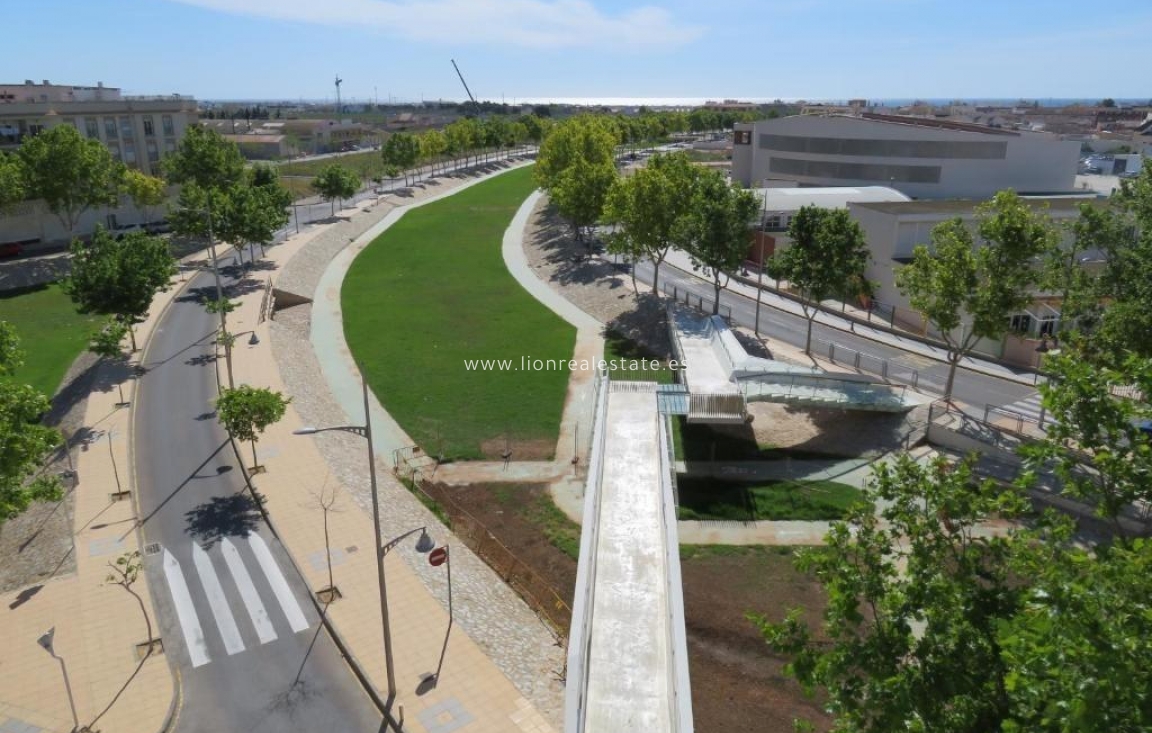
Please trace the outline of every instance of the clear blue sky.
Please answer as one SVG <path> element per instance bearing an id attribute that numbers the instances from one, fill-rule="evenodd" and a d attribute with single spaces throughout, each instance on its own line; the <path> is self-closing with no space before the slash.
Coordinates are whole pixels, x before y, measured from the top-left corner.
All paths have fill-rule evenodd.
<path id="1" fill-rule="evenodd" d="M 464 96 L 448 60 L 455 57 L 478 99 L 509 100 L 533 97 L 758 97 L 807 98 L 979 97 L 983 98 L 1152 97 L 1146 48 L 1152 33 L 1152 1 L 1128 0 L 1088 3 L 1068 0 L 574 0 L 34 0 L 6 7 L 3 82 L 48 79 L 58 83 L 114 85 L 133 93 L 183 93 L 215 99 L 323 98 L 333 96 L 333 76 L 342 76 L 344 98 L 459 98 Z"/>

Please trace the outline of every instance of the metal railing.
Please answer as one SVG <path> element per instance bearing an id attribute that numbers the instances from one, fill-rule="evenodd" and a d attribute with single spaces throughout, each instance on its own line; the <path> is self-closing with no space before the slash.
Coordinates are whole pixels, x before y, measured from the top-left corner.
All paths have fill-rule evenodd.
<path id="1" fill-rule="evenodd" d="M 659 285 L 661 292 L 672 297 L 674 302 L 681 302 L 702 312 L 711 315 L 713 314 L 713 307 L 716 301 L 712 298 L 694 293 L 689 288 L 682 288 L 677 285 L 670 286 L 663 282 Z M 720 315 L 730 322 L 732 317 L 732 311 L 730 306 L 720 303 L 718 316 Z"/>

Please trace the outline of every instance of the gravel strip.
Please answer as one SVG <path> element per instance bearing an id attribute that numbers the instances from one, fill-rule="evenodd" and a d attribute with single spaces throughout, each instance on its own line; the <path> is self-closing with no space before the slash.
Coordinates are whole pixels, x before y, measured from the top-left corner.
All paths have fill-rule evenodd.
<path id="1" fill-rule="evenodd" d="M 456 621 L 557 731 L 562 728 L 565 652 L 553 635 L 510 587 L 464 544 L 453 537 L 453 587 Z M 309 340 L 310 306 L 304 305 L 278 312 L 271 326 L 273 352 L 294 405 L 306 424 L 342 424 L 349 420 L 331 394 Z M 359 213 L 319 234 L 286 265 L 276 283 L 280 289 L 311 297 L 330 259 L 393 208 L 385 203 L 366 213 Z M 378 466 L 382 530 L 386 539 L 423 525 L 434 527 L 433 535 L 442 542 L 450 534 L 422 504 L 394 478 L 382 462 Z M 363 467 L 364 447 L 362 439 L 338 433 L 324 433 L 315 439 L 335 479 L 348 489 L 356 502 L 370 513 L 370 487 Z M 442 569 L 432 567 L 407 542 L 396 549 L 434 597 L 446 603 L 446 580 Z M 402 202 L 407 203 L 438 193 L 465 178 L 439 180 Z"/>

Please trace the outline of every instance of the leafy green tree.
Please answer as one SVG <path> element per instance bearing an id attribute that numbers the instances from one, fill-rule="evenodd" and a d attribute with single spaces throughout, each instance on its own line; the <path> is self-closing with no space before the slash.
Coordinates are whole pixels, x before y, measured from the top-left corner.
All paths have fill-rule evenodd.
<path id="1" fill-rule="evenodd" d="M 129 327 L 115 316 L 110 316 L 105 321 L 90 337 L 88 350 L 98 356 L 101 360 L 112 361 L 122 360 L 124 356 L 122 345 L 124 338 L 128 335 Z M 117 382 L 121 406 L 126 405 L 121 382 Z"/>
<path id="2" fill-rule="evenodd" d="M 675 229 L 674 240 L 677 247 L 688 254 L 695 270 L 705 273 L 712 281 L 714 292 L 713 314 L 719 314 L 720 293 L 727 285 L 731 275 L 743 262 L 749 246 L 749 231 L 760 206 L 752 193 L 729 185 L 719 171 L 707 170 L 699 173 L 693 188 L 691 205 L 688 214 L 680 219 Z"/>
<path id="3" fill-rule="evenodd" d="M 592 167 L 603 164 L 614 165 L 614 153 L 617 140 L 611 123 L 605 118 L 582 114 L 559 124 L 550 132 L 541 145 L 537 158 L 534 175 L 539 185 L 550 193 L 564 172 L 578 161 L 582 161 Z"/>
<path id="4" fill-rule="evenodd" d="M 138 232 L 130 232 L 117 240 L 99 226 L 89 244 L 76 240 L 71 246 L 71 274 L 63 282 L 63 288 L 81 313 L 114 316 L 129 329 L 133 352 L 137 349 L 132 325 L 144 319 L 156 294 L 167 289 L 171 279 L 176 273 L 175 263 L 164 240 Z"/>
<path id="5" fill-rule="evenodd" d="M 381 151 L 384 166 L 395 166 L 403 172 L 406 187 L 409 182 L 409 174 L 420 158 L 420 141 L 415 135 L 404 132 L 398 132 L 389 137 Z"/>
<path id="6" fill-rule="evenodd" d="M 164 169 L 169 182 L 179 184 L 194 183 L 203 190 L 226 189 L 243 182 L 245 174 L 245 161 L 237 145 L 226 140 L 216 131 L 197 125 L 188 127 L 175 152 L 164 159 Z"/>
<path id="7" fill-rule="evenodd" d="M 333 164 L 326 167 L 312 182 L 312 187 L 323 199 L 328 200 L 332 203 L 332 215 L 335 216 L 335 202 L 339 199 L 345 199 L 354 196 L 360 185 L 360 180 L 353 172 L 337 164 Z"/>
<path id="8" fill-rule="evenodd" d="M 570 222 L 578 240 L 584 239 L 584 229 L 595 225 L 601 216 L 608 193 L 617 178 L 616 168 L 610 163 L 593 164 L 579 159 L 564 171 L 556 181 L 551 191 L 551 200 L 561 215 Z"/>
<path id="9" fill-rule="evenodd" d="M 979 247 L 968 227 L 958 218 L 938 224 L 932 231 L 932 248 L 920 245 L 915 248 L 912 262 L 896 273 L 896 283 L 901 292 L 909 297 L 912 306 L 923 314 L 936 328 L 946 346 L 949 370 L 943 399 L 951 399 L 956 369 L 960 361 L 983 339 L 1000 339 L 1009 329 L 1009 318 L 1032 302 L 1030 288 L 1039 280 L 1040 272 L 1033 264 L 1056 244 L 1056 232 L 1046 214 L 1034 211 L 1012 191 L 1001 191 L 991 201 L 977 207 Z"/>
<path id="10" fill-rule="evenodd" d="M 116 205 L 124 168 L 98 140 L 85 138 L 71 125 L 61 124 L 39 133 L 24 143 L 17 153 L 21 161 L 27 196 L 43 200 L 71 235 L 85 211 L 95 207 Z"/>
<path id="11" fill-rule="evenodd" d="M 433 175 L 436 173 L 436 164 L 447 150 L 448 144 L 445 136 L 440 130 L 431 130 L 419 136 L 420 157 L 430 163 Z"/>
<path id="12" fill-rule="evenodd" d="M 828 209 L 815 206 L 804 206 L 792 219 L 789 229 L 792 245 L 772 257 L 767 264 L 767 270 L 774 278 L 786 280 L 803 295 L 801 305 L 807 324 L 805 353 L 810 353 L 813 323 L 823 301 L 835 295 L 849 297 L 860 294 L 867 289 L 864 273 L 871 256 L 863 231 L 844 209 Z"/>
<path id="13" fill-rule="evenodd" d="M 454 156 L 464 156 L 467 166 L 470 153 L 476 148 L 479 132 L 474 119 L 465 118 L 456 120 L 445 127 L 444 132 L 447 141 L 449 153 Z"/>
<path id="14" fill-rule="evenodd" d="M 51 477 L 42 476 L 29 480 L 54 448 L 60 444 L 60 433 L 40 424 L 41 417 L 51 407 L 48 398 L 29 385 L 17 382 L 13 375 L 23 362 L 18 338 L 11 324 L 0 320 L 0 524 L 26 510 L 33 501 L 57 501 L 62 496 L 59 482 Z"/>
<path id="15" fill-rule="evenodd" d="M 253 472 L 259 468 L 256 447 L 259 436 L 266 428 L 282 419 L 287 406 L 292 400 L 278 392 L 264 388 L 258 388 L 247 385 L 242 385 L 233 389 L 224 389 L 216 402 L 219 419 L 233 439 L 251 442 L 253 457 Z"/>
<path id="16" fill-rule="evenodd" d="M 1034 473 L 1051 467 L 1062 482 L 1064 494 L 1086 500 L 1095 506 L 1098 515 L 1111 522 L 1118 537 L 1125 537 L 1127 533 L 1118 516 L 1129 506 L 1152 501 L 1152 443 L 1138 425 L 1152 417 L 1152 408 L 1145 402 L 1114 396 L 1118 387 L 1135 388 L 1145 395 L 1152 395 L 1152 359 L 1131 355 L 1117 368 L 1096 365 L 1082 357 L 1075 342 L 1063 343 L 1061 353 L 1049 355 L 1044 364 L 1051 378 L 1039 387 L 1043 404 L 1051 417 L 1043 438 L 1029 443 L 1021 449 Z"/>
<path id="17" fill-rule="evenodd" d="M 140 171 L 129 169 L 124 172 L 123 190 L 130 198 L 135 206 L 143 213 L 146 223 L 155 220 L 154 212 L 166 202 L 166 185 L 163 179 L 156 177 L 150 176 Z"/>
<path id="18" fill-rule="evenodd" d="M 24 200 L 27 194 L 21 160 L 18 156 L 0 152 L 0 214 L 11 206 Z"/>
<path id="19" fill-rule="evenodd" d="M 605 220 L 620 227 L 618 232 L 609 239 L 608 248 L 610 252 L 624 255 L 633 263 L 645 258 L 652 262 L 654 270 L 652 293 L 658 292 L 659 269 L 673 243 L 674 234 L 679 220 L 690 212 L 693 190 L 698 170 L 683 153 L 654 155 L 646 165 L 627 178 L 618 178 L 610 191 L 605 204 Z"/>
<path id="20" fill-rule="evenodd" d="M 1011 539 L 978 533 L 977 524 L 991 517 L 1015 516 L 1025 508 L 1021 495 L 973 478 L 971 461 L 950 467 L 942 459 L 923 467 L 904 455 L 891 464 L 878 464 L 868 495 L 881 509 L 869 502 L 853 507 L 846 522 L 835 522 L 825 539 L 826 547 L 802 552 L 797 566 L 816 575 L 829 598 L 820 632 L 807 627 L 795 610 L 778 622 L 753 615 L 771 649 L 790 657 L 786 670 L 808 690 L 825 689 L 836 733 L 889 733 L 896 730 L 942 733 L 982 733 L 998 730 L 1010 707 L 1006 665 L 997 642 L 1002 622 L 1020 608 L 1024 590 L 1009 571 Z"/>
<path id="21" fill-rule="evenodd" d="M 240 185 L 227 191 L 221 209 L 216 232 L 223 240 L 230 242 L 237 251 L 243 263 L 243 249 L 255 244 L 262 248 L 274 238 L 276 231 L 287 223 L 290 217 L 284 205 L 284 198 L 280 192 L 287 192 L 278 185 L 274 187 L 250 185 Z"/>

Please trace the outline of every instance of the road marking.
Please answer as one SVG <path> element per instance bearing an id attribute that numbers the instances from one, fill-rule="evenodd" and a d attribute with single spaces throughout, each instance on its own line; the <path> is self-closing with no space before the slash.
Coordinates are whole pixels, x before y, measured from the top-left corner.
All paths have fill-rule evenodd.
<path id="1" fill-rule="evenodd" d="M 259 534 L 251 534 L 247 539 L 285 614 L 292 630 L 297 633 L 306 629 L 309 625 L 284 576 L 274 559 L 266 543 Z"/>
<path id="2" fill-rule="evenodd" d="M 222 550 L 227 566 L 236 583 L 242 599 L 259 637 L 261 644 L 265 644 L 276 640 L 278 636 L 273 627 L 267 612 L 235 545 L 225 537 L 222 541 Z"/>
<path id="3" fill-rule="evenodd" d="M 190 593 L 179 563 L 165 548 L 163 554 L 163 564 L 165 576 L 172 594 L 176 612 L 193 667 L 198 667 L 210 662 L 205 639 L 192 600 Z"/>
<path id="4" fill-rule="evenodd" d="M 195 566 L 227 652 L 230 656 L 245 650 L 245 647 L 228 602 L 211 560 L 199 544 L 193 542 L 193 557 Z"/>

